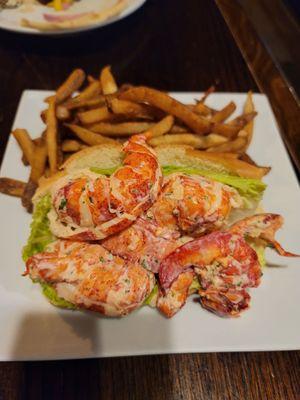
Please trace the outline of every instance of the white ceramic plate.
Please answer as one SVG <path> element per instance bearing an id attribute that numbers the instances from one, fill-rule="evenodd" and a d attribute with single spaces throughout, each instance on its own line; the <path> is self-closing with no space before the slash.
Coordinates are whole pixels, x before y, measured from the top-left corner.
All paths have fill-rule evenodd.
<path id="1" fill-rule="evenodd" d="M 108 319 L 93 313 L 61 310 L 50 305 L 41 293 L 40 286 L 21 276 L 24 268 L 20 252 L 28 236 L 31 216 L 24 211 L 18 199 L 0 194 L 0 230 L 1 234 L 0 249 L 1 258 L 0 281 L 0 360 L 27 360 L 60 359 L 117 356 L 166 353 L 241 351 L 300 349 L 300 315 L 299 311 L 300 297 L 300 259 L 283 258 L 269 250 L 266 257 L 273 267 L 265 268 L 262 282 L 259 288 L 251 290 L 251 308 L 236 319 L 223 319 L 205 310 L 191 300 L 179 313 L 168 321 L 155 310 L 145 307 L 122 319 Z M 299 214 L 300 194 L 296 178 L 281 139 L 269 105 L 265 96 L 257 94 L 254 98 L 258 114 L 255 124 L 255 133 L 249 154 L 259 163 L 272 166 L 272 170 L 265 180 L 268 185 L 263 202 L 265 210 L 282 214 L 285 218 L 285 225 L 277 236 L 282 245 L 291 251 L 299 253 L 300 221 Z M 44 108 L 43 99 L 51 93 L 42 91 L 24 91 L 13 127 L 27 128 L 33 136 L 39 135 L 43 127 L 39 117 L 40 111 Z M 8 144 L 0 175 L 26 180 L 29 170 L 20 163 L 21 153 L 12 136 Z M 235 101 L 239 112 L 245 99 L 245 94 L 212 94 L 208 100 L 212 107 L 221 107 L 231 100 Z M 201 95 L 196 93 L 176 93 L 175 97 L 184 102 L 190 102 Z"/>
<path id="2" fill-rule="evenodd" d="M 59 13 L 48 7 L 39 4 L 28 7 L 24 7 L 15 9 L 7 9 L 0 11 L 0 28 L 16 32 L 43 35 L 58 35 L 74 33 L 93 29 L 110 24 L 124 18 L 134 12 L 144 4 L 146 0 L 127 0 L 128 3 L 121 13 L 114 16 L 102 22 L 97 23 L 76 28 L 61 30 L 42 31 L 21 26 L 21 21 L 23 18 L 39 22 L 45 21 L 42 14 L 68 15 L 93 11 L 101 11 L 116 4 L 117 0 L 82 0 L 73 5 L 69 10 Z"/>

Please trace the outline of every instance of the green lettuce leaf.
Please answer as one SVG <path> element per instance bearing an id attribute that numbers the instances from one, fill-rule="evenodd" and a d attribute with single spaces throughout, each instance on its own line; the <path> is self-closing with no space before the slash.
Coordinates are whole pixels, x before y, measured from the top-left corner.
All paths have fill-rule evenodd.
<path id="1" fill-rule="evenodd" d="M 55 240 L 55 238 L 52 234 L 49 227 L 49 220 L 47 215 L 50 210 L 51 206 L 51 199 L 50 195 L 45 195 L 47 196 L 42 197 L 35 207 L 31 224 L 30 229 L 31 227 L 30 235 L 28 239 L 27 243 L 23 249 L 22 255 L 24 262 L 32 255 L 43 251 L 48 244 Z"/>
<path id="2" fill-rule="evenodd" d="M 95 167 L 91 167 L 90 170 L 92 172 L 103 175 L 109 176 L 115 172 L 118 167 L 112 168 L 103 169 L 101 168 Z"/>
<path id="3" fill-rule="evenodd" d="M 257 254 L 259 263 L 260 263 L 261 267 L 265 267 L 266 265 L 265 250 L 265 246 L 261 245 L 263 244 L 258 244 L 256 243 L 252 240 L 247 240 L 248 244 L 252 247 Z"/>
<path id="4" fill-rule="evenodd" d="M 155 307 L 154 301 L 155 302 L 158 295 L 158 287 L 157 282 L 154 287 L 148 297 L 144 300 L 143 305 L 149 305 L 151 307 Z"/>
<path id="5" fill-rule="evenodd" d="M 31 256 L 37 253 L 44 251 L 47 245 L 55 240 L 55 238 L 52 234 L 49 227 L 49 220 L 47 215 L 50 210 L 51 206 L 51 199 L 50 195 L 45 195 L 47 196 L 42 197 L 35 207 L 32 220 L 31 227 L 30 235 L 28 239 L 27 243 L 23 250 L 22 257 L 25 262 Z M 39 281 L 35 282 L 39 282 L 42 287 L 43 293 L 49 300 L 53 305 L 60 307 L 71 309 L 76 309 L 76 307 L 71 303 L 63 299 L 58 296 L 55 289 L 50 284 Z"/>
<path id="6" fill-rule="evenodd" d="M 51 304 L 58 307 L 70 309 L 76 309 L 77 307 L 73 304 L 70 302 L 63 299 L 58 296 L 56 291 L 54 287 L 50 284 L 42 282 L 40 282 L 41 288 L 42 286 L 44 296 L 47 297 Z"/>
<path id="7" fill-rule="evenodd" d="M 191 175 L 201 175 L 207 177 L 235 188 L 240 194 L 243 197 L 257 200 L 260 199 L 267 185 L 261 181 L 257 179 L 245 178 L 224 173 L 216 173 L 205 170 L 190 167 L 172 166 L 163 166 L 162 169 L 164 175 L 168 175 L 175 172 L 180 172 L 185 173 Z"/>
<path id="8" fill-rule="evenodd" d="M 189 288 L 189 292 L 190 294 L 193 293 L 198 292 L 198 291 L 201 287 L 201 285 L 200 285 L 198 277 L 196 275 L 193 280 Z"/>
<path id="9" fill-rule="evenodd" d="M 167 166 L 163 166 L 162 169 L 164 176 L 177 172 L 181 172 L 190 175 L 201 175 L 207 177 L 235 188 L 237 189 L 241 196 L 245 198 L 245 202 L 247 203 L 247 199 L 259 200 L 261 197 L 267 185 L 261 181 L 257 179 L 245 178 L 237 176 L 231 175 L 225 172 L 213 172 L 208 170 L 189 167 L 179 166 L 174 166 L 171 165 Z M 90 170 L 96 173 L 109 176 L 118 168 L 103 169 L 95 167 L 91 167 Z"/>

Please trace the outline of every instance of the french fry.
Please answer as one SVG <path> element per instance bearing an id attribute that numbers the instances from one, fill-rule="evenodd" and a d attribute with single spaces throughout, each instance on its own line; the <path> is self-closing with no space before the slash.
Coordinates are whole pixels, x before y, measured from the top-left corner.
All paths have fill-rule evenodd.
<path id="1" fill-rule="evenodd" d="M 198 102 L 199 103 L 204 103 L 209 95 L 215 92 L 215 86 L 212 86 L 208 88 L 202 97 Z"/>
<path id="2" fill-rule="evenodd" d="M 23 207 L 30 213 L 32 213 L 33 209 L 32 199 L 38 186 L 39 185 L 31 180 L 29 180 L 25 186 L 21 199 Z"/>
<path id="3" fill-rule="evenodd" d="M 26 166 L 30 165 L 25 156 L 23 152 L 21 159 L 22 162 L 24 166 Z"/>
<path id="4" fill-rule="evenodd" d="M 194 132 L 201 134 L 208 133 L 211 129 L 211 123 L 197 114 L 192 111 L 185 105 L 179 102 L 171 97 L 167 94 L 159 91 L 155 89 L 144 87 L 134 87 L 119 95 L 120 99 L 128 100 L 140 103 L 146 102 L 153 106 L 158 108 L 162 110 L 168 114 L 172 115 L 176 117 L 182 121 Z"/>
<path id="5" fill-rule="evenodd" d="M 207 150 L 208 152 L 212 151 L 213 152 L 220 152 L 224 153 L 225 152 L 229 152 L 236 153 L 243 152 L 246 143 L 246 139 L 243 137 L 237 137 L 236 139 L 229 141 L 226 142 L 226 143 L 211 147 Z"/>
<path id="6" fill-rule="evenodd" d="M 108 95 L 116 93 L 118 90 L 118 88 L 114 78 L 111 72 L 111 67 L 109 66 L 105 66 L 101 71 L 100 75 L 100 79 L 102 90 L 104 95 Z"/>
<path id="7" fill-rule="evenodd" d="M 224 136 L 228 138 L 232 138 L 236 137 L 241 128 L 239 126 L 221 123 L 216 123 L 213 125 L 212 132 L 223 136 Z"/>
<path id="8" fill-rule="evenodd" d="M 250 122 L 249 120 L 248 122 L 244 127 L 243 129 L 246 133 L 247 131 L 247 143 L 245 147 L 245 151 L 246 151 L 250 144 L 253 136 L 254 122 L 253 118 Z M 255 111 L 254 105 L 252 97 L 252 93 L 250 90 L 247 94 L 247 96 L 243 111 L 244 111 L 244 113 L 249 115 Z"/>
<path id="9" fill-rule="evenodd" d="M 66 108 L 70 110 L 75 108 L 84 107 L 87 101 L 93 99 L 101 94 L 101 89 L 100 82 L 98 81 L 93 81 L 80 93 L 75 97 L 72 98 L 68 100 L 63 104 Z M 105 101 L 104 96 L 101 96 L 103 103 L 103 105 Z"/>
<path id="10" fill-rule="evenodd" d="M 87 78 L 88 82 L 91 83 L 98 81 L 97 82 L 99 81 L 94 77 L 92 75 L 88 75 Z"/>
<path id="11" fill-rule="evenodd" d="M 257 164 L 247 153 L 241 153 L 243 154 L 239 154 L 239 159 L 242 161 L 246 162 L 251 165 L 265 170 L 267 174 L 271 169 L 271 167 L 262 167 Z"/>
<path id="12" fill-rule="evenodd" d="M 269 172 L 269 168 L 263 167 L 257 167 L 235 158 L 229 157 L 224 157 L 224 153 L 220 152 L 219 153 L 190 149 L 192 150 L 188 150 L 188 154 L 196 157 L 202 160 L 206 160 L 210 162 L 216 162 L 219 164 L 223 165 L 226 170 L 230 171 L 236 175 L 246 178 L 260 179 Z"/>
<path id="13" fill-rule="evenodd" d="M 212 109 L 203 103 L 201 102 L 200 102 L 195 105 L 191 105 L 193 106 L 191 107 L 194 112 L 202 116 L 209 116 L 215 113 L 215 110 Z"/>
<path id="14" fill-rule="evenodd" d="M 114 123 L 116 124 L 101 122 L 100 123 L 89 126 L 89 129 L 93 132 L 101 134 L 107 136 L 126 136 L 141 133 L 147 131 L 153 127 L 154 123 L 146 122 L 132 122 Z"/>
<path id="15" fill-rule="evenodd" d="M 115 143 L 116 141 L 112 139 L 105 137 L 104 137 L 85 128 L 72 124 L 65 124 L 81 141 L 91 146 L 110 142 Z"/>
<path id="16" fill-rule="evenodd" d="M 30 178 L 33 182 L 37 183 L 40 178 L 44 173 L 46 164 L 47 156 L 47 148 L 45 143 L 38 145 L 35 148 L 35 152 L 34 161 L 31 169 Z"/>
<path id="17" fill-rule="evenodd" d="M 22 195 L 22 205 L 26 208 L 28 212 L 32 212 L 33 207 L 32 202 L 32 198 L 38 186 L 38 181 L 43 175 L 45 171 L 46 162 L 47 158 L 47 152 L 46 143 L 42 142 L 36 145 L 33 165 L 32 165 L 29 179 L 24 188 Z"/>
<path id="18" fill-rule="evenodd" d="M 152 126 L 149 131 L 145 132 L 147 133 L 149 138 L 155 138 L 163 135 L 168 132 L 169 132 L 173 125 L 174 121 L 174 117 L 169 115 L 164 118 L 156 124 Z"/>
<path id="19" fill-rule="evenodd" d="M 13 137 L 14 136 L 18 143 L 20 147 L 27 162 L 31 165 L 32 165 L 34 156 L 34 150 L 35 146 L 28 133 L 27 130 L 23 129 L 15 129 L 12 133 Z"/>
<path id="20" fill-rule="evenodd" d="M 110 98 L 112 99 L 107 98 L 107 102 L 108 106 L 114 114 L 123 115 L 126 119 L 129 118 L 151 119 L 156 118 L 162 118 L 162 113 L 158 110 L 148 105 L 144 104 L 140 104 L 125 100 L 121 100 L 117 98 Z"/>
<path id="21" fill-rule="evenodd" d="M 56 116 L 58 120 L 64 121 L 70 119 L 71 115 L 69 110 L 63 105 L 58 105 L 56 108 Z"/>
<path id="22" fill-rule="evenodd" d="M 81 108 L 85 108 L 89 109 L 96 108 L 100 106 L 104 106 L 105 104 L 105 98 L 103 95 L 99 95 L 95 97 L 90 99 L 84 100 L 80 100 L 80 103 L 79 101 L 75 104 L 73 104 L 69 107 L 68 105 L 68 109 L 71 110 Z"/>
<path id="23" fill-rule="evenodd" d="M 239 154 L 239 159 L 248 163 L 255 166 L 258 166 L 256 162 L 246 153 L 241 153 L 243 154 Z"/>
<path id="24" fill-rule="evenodd" d="M 170 130 L 170 133 L 184 133 L 188 132 L 188 128 L 187 127 L 176 124 L 174 124 Z"/>
<path id="25" fill-rule="evenodd" d="M 48 97 L 44 98 L 44 103 L 48 104 L 51 99 L 55 98 L 55 95 L 49 95 L 51 96 L 46 96 Z"/>
<path id="26" fill-rule="evenodd" d="M 214 134 L 210 134 L 206 136 L 202 136 L 200 137 L 194 134 L 168 134 L 163 136 L 154 138 L 149 140 L 149 144 L 154 147 L 165 144 L 180 144 L 189 145 L 195 148 L 206 149 L 212 146 L 216 146 L 222 143 L 224 143 L 228 140 L 222 136 Z"/>
<path id="27" fill-rule="evenodd" d="M 88 125 L 96 123 L 101 121 L 112 120 L 114 119 L 114 114 L 111 113 L 106 106 L 105 106 L 98 108 L 79 113 L 77 114 L 80 121 L 83 125 Z"/>
<path id="28" fill-rule="evenodd" d="M 46 119 L 47 109 L 43 110 L 42 110 L 40 114 L 40 117 L 44 124 L 45 122 L 46 124 Z"/>
<path id="29" fill-rule="evenodd" d="M 211 120 L 213 122 L 222 122 L 224 121 L 235 111 L 236 107 L 235 103 L 234 102 L 230 102 L 222 109 L 216 112 L 215 113 L 212 117 Z"/>
<path id="30" fill-rule="evenodd" d="M 27 183 L 18 180 L 9 178 L 1 177 L 0 180 L 0 192 L 8 195 L 18 197 L 22 197 L 26 184 Z"/>
<path id="31" fill-rule="evenodd" d="M 239 127 L 239 129 L 243 129 L 246 125 L 254 119 L 257 114 L 257 112 L 253 111 L 254 112 L 245 113 L 228 122 L 227 124 Z"/>
<path id="32" fill-rule="evenodd" d="M 79 89 L 83 83 L 85 79 L 85 74 L 83 70 L 81 69 L 75 69 L 69 76 L 65 81 L 57 90 L 55 96 L 55 100 L 56 104 L 60 104 L 61 103 L 71 96 L 73 92 Z"/>
<path id="33" fill-rule="evenodd" d="M 129 83 L 123 83 L 125 84 L 121 84 L 121 86 L 119 88 L 119 92 L 123 92 L 133 87 L 133 85 Z"/>
<path id="34" fill-rule="evenodd" d="M 55 99 L 52 99 L 49 103 L 46 118 L 46 139 L 48 155 L 50 170 L 51 174 L 53 174 L 57 171 L 58 165 L 58 156 L 57 129 L 56 110 Z"/>
<path id="35" fill-rule="evenodd" d="M 220 156 L 224 158 L 234 159 L 238 159 L 240 158 L 240 154 L 238 153 L 234 153 L 226 152 L 224 153 L 220 152 L 218 153 L 210 152 L 210 154 L 218 154 L 218 156 Z"/>
<path id="36" fill-rule="evenodd" d="M 61 148 L 63 152 L 67 153 L 72 152 L 76 152 L 86 147 L 86 145 L 76 140 L 67 139 L 62 142 Z"/>
<path id="37" fill-rule="evenodd" d="M 248 123 L 252 121 L 257 114 L 256 112 L 249 112 L 251 113 L 244 114 L 240 116 L 239 116 L 225 124 L 226 123 L 214 123 L 212 129 L 213 132 L 227 137 L 232 138 L 236 137 L 240 130 L 242 130 Z"/>

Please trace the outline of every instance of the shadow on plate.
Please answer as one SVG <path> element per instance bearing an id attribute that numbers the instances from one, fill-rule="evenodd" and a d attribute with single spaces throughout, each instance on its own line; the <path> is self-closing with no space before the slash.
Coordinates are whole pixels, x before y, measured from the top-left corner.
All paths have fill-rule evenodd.
<path id="1" fill-rule="evenodd" d="M 18 325 L 16 336 L 8 357 L 13 360 L 48 360 L 101 357 L 129 355 L 152 354 L 158 353 L 170 348 L 169 321 L 150 308 L 145 307 L 123 318 L 107 318 L 95 313 L 89 312 L 61 310 L 53 307 L 53 312 L 25 312 Z"/>

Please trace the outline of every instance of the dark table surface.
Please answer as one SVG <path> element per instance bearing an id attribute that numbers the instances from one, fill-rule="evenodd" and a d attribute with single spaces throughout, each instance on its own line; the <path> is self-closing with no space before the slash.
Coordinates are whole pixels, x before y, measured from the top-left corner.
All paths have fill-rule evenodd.
<path id="1" fill-rule="evenodd" d="M 148 0 L 143 8 L 130 17 L 111 26 L 81 35 L 52 39 L 44 37 L 22 36 L 0 31 L 0 123 L 2 156 L 21 92 L 26 89 L 55 89 L 74 67 L 81 67 L 90 74 L 97 75 L 102 65 L 111 64 L 118 81 L 154 86 L 166 90 L 189 91 L 203 91 L 214 83 L 219 91 L 245 92 L 250 89 L 257 91 L 262 90 L 268 95 L 295 165 L 299 165 L 299 110 L 296 96 L 288 85 L 287 80 L 257 34 L 243 10 L 247 2 L 224 0 L 163 0 Z M 142 399 L 298 399 L 300 394 L 299 373 L 299 352 L 283 352 L 261 353 L 172 355 L 50 362 L 0 363 L 0 399 Z M 266 1 L 252 1 L 253 6 L 271 2 Z"/>

